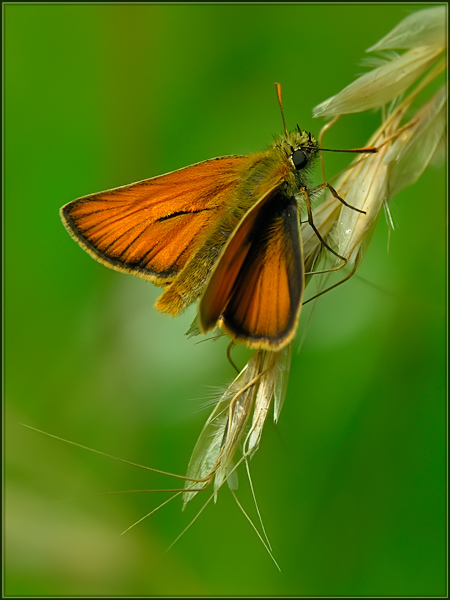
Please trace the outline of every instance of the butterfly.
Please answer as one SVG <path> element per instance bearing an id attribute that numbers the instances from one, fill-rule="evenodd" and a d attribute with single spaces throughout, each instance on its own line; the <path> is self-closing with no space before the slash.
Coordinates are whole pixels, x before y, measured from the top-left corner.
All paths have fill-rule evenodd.
<path id="1" fill-rule="evenodd" d="M 162 287 L 164 291 L 156 303 L 156 309 L 177 316 L 198 299 L 198 324 L 204 334 L 218 325 L 236 341 L 256 349 L 279 350 L 289 343 L 295 335 L 302 303 L 305 281 L 300 222 L 301 202 L 299 191 L 307 192 L 307 176 L 319 153 L 318 143 L 312 134 L 299 130 L 287 132 L 281 101 L 281 88 L 276 84 L 285 131 L 267 150 L 244 156 L 234 155 L 211 159 L 162 175 L 74 200 L 61 208 L 62 220 L 70 235 L 95 259 L 110 268 L 135 275 Z"/>

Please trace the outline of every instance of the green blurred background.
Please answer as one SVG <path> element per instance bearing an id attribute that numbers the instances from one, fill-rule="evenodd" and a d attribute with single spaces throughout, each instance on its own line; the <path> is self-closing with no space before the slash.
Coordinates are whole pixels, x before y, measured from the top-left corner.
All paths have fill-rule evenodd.
<path id="1" fill-rule="evenodd" d="M 213 387 L 226 385 L 234 375 L 225 357 L 226 340 L 199 344 L 183 336 L 195 315 L 194 309 L 174 321 L 152 309 L 160 290 L 141 280 L 109 270 L 94 261 L 70 239 L 57 214 L 61 205 L 83 195 L 143 179 L 212 157 L 263 149 L 282 128 L 273 82 L 282 82 L 287 122 L 317 133 L 324 122 L 310 118 L 313 106 L 339 91 L 364 69 L 358 65 L 366 50 L 419 5 L 5 5 L 5 204 L 6 272 L 5 321 L 6 428 L 5 595 L 202 595 L 435 596 L 445 594 L 446 270 L 445 169 L 431 169 L 393 200 L 392 209 L 397 226 L 387 251 L 388 229 L 383 217 L 358 276 L 317 302 L 301 352 L 294 355 L 288 394 L 278 427 L 266 425 L 261 446 L 251 464 L 257 496 L 281 574 L 277 570 L 226 489 L 169 553 L 166 549 L 203 504 L 200 497 L 182 514 L 179 498 L 123 536 L 119 534 L 164 498 L 148 494 L 95 496 L 98 492 L 172 486 L 174 482 L 68 445 L 22 427 L 20 422 L 138 463 L 182 473 L 210 409 L 200 410 Z M 363 145 L 380 120 L 377 112 L 344 118 L 327 136 L 327 146 L 344 148 Z M 239 498 L 254 517 L 246 477 L 241 472 Z M 341 157 L 326 156 L 332 173 Z"/>

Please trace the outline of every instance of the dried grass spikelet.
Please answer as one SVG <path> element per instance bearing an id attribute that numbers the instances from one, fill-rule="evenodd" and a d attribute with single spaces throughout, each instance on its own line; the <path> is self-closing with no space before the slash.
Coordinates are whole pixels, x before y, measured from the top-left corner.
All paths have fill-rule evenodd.
<path id="1" fill-rule="evenodd" d="M 316 106 L 313 112 L 314 116 L 332 117 L 339 115 L 364 111 L 384 106 L 402 94 L 444 55 L 446 51 L 446 6 L 440 6 L 415 12 L 407 17 L 380 41 L 366 51 L 371 52 L 398 49 L 407 49 L 402 55 L 395 54 L 384 60 L 380 66 L 361 76 L 333 97 Z"/>
<path id="2" fill-rule="evenodd" d="M 292 355 L 293 342 L 277 352 L 260 350 L 255 352 L 236 378 L 220 396 L 198 439 L 191 456 L 186 476 L 196 482 L 186 481 L 184 496 L 184 506 L 203 488 L 207 487 L 214 477 L 214 490 L 215 496 L 225 481 L 232 490 L 237 489 L 238 482 L 236 468 L 241 461 L 253 457 L 259 446 L 265 422 L 273 403 L 273 418 L 275 423 L 278 421 L 286 394 Z M 307 222 L 302 227 L 303 251 L 307 285 L 316 264 L 321 259 L 322 243 Z M 339 214 L 341 206 L 339 201 L 332 197 L 313 210 L 314 222 L 321 236 L 325 237 L 331 230 Z M 240 447 L 242 456 L 236 462 L 235 455 Z M 197 491 L 188 492 L 191 487 Z M 190 335 L 194 334 L 191 327 Z"/>
<path id="3" fill-rule="evenodd" d="M 313 109 L 315 116 L 334 116 L 381 107 L 391 102 L 387 117 L 366 145 L 378 147 L 378 154 L 357 158 L 336 185 L 340 195 L 353 207 L 363 210 L 365 215 L 342 206 L 339 216 L 330 233 L 336 251 L 350 263 L 358 263 L 369 243 L 382 208 L 389 210 L 389 200 L 402 189 L 414 183 L 430 163 L 439 161 L 445 148 L 447 103 L 447 86 L 443 86 L 422 107 L 416 108 L 417 98 L 445 69 L 446 38 L 445 33 L 446 8 L 441 6 L 412 13 L 379 42 L 368 50 L 373 51 L 401 48 L 408 49 L 403 55 L 394 57 L 359 78 L 335 96 Z M 414 84 L 416 84 L 406 97 L 401 96 Z"/>
<path id="4" fill-rule="evenodd" d="M 406 49 L 403 55 L 392 57 L 348 86 L 343 91 L 315 108 L 315 116 L 333 116 L 376 108 L 392 102 L 387 116 L 366 145 L 378 147 L 378 153 L 357 158 L 336 185 L 339 194 L 351 207 L 363 210 L 363 214 L 345 206 L 335 197 L 329 195 L 322 204 L 313 210 L 314 223 L 323 238 L 327 238 L 339 254 L 356 267 L 369 243 L 382 209 L 399 190 L 415 181 L 429 164 L 441 155 L 446 133 L 446 87 L 441 88 L 427 103 L 410 114 L 414 102 L 419 94 L 446 67 L 443 58 L 446 50 L 445 27 L 446 12 L 443 6 L 416 12 L 409 16 L 370 50 Z M 278 420 L 286 391 L 292 352 L 292 343 L 278 352 L 257 350 L 237 377 L 222 394 L 200 435 L 190 460 L 187 477 L 197 481 L 194 492 L 188 489 L 195 487 L 192 481 L 185 484 L 184 505 L 214 479 L 214 498 L 225 481 L 232 490 L 237 488 L 236 469 L 240 462 L 253 456 L 258 447 L 270 407 L 274 403 L 274 421 Z M 322 244 L 307 222 L 302 227 L 302 240 L 307 284 L 324 253 Z M 332 257 L 333 268 L 343 267 L 341 258 Z M 413 84 L 417 85 L 405 99 L 400 98 Z M 236 461 L 235 455 L 240 447 L 242 456 Z"/>
<path id="5" fill-rule="evenodd" d="M 188 478 L 198 480 L 206 478 L 204 488 L 214 476 L 214 491 L 215 495 L 226 480 L 231 489 L 237 489 L 237 476 L 233 461 L 239 445 L 243 443 L 242 453 L 244 458 L 252 456 L 258 448 L 264 424 L 272 403 L 274 401 L 274 420 L 277 421 L 286 392 L 292 347 L 291 343 L 279 352 L 256 351 L 239 374 L 221 396 L 201 433 L 191 456 L 187 473 Z M 195 496 L 196 492 L 184 492 L 184 505 Z M 245 431 L 252 412 L 253 415 L 249 431 Z M 187 490 L 194 485 L 187 481 L 185 488 Z"/>

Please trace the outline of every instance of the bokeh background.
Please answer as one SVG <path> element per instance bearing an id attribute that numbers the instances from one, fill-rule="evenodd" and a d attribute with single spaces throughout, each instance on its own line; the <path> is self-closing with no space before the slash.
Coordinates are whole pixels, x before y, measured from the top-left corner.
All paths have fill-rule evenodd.
<path id="1" fill-rule="evenodd" d="M 160 174 L 212 157 L 262 149 L 283 129 L 273 83 L 282 82 L 287 123 L 317 133 L 324 122 L 310 118 L 313 106 L 339 91 L 365 69 L 359 65 L 364 51 L 420 5 L 72 5 L 4 4 L 5 24 L 5 409 L 5 594 L 10 596 L 143 595 L 439 596 L 445 594 L 446 276 L 445 168 L 427 170 L 419 181 L 396 197 L 391 206 L 397 227 L 388 244 L 388 228 L 383 217 L 359 274 L 303 313 L 309 327 L 301 351 L 294 354 L 290 383 L 279 426 L 266 425 L 261 446 L 251 464 L 256 492 L 281 575 L 225 488 L 169 553 L 166 549 L 202 506 L 201 496 L 182 513 L 179 498 L 121 537 L 121 532 L 167 497 L 154 494 L 96 495 L 103 492 L 173 486 L 174 482 L 36 433 L 22 423 L 141 464 L 182 474 L 210 409 L 204 409 L 205 399 L 234 376 L 225 356 L 226 340 L 201 343 L 183 336 L 195 315 L 194 308 L 175 321 L 153 309 L 159 290 L 146 282 L 108 269 L 94 261 L 71 240 L 59 220 L 59 207 L 77 197 Z M 345 117 L 327 136 L 327 145 L 340 148 L 362 146 L 379 122 L 379 112 Z M 242 471 L 238 497 L 254 518 L 253 503 Z M 327 156 L 330 173 L 343 157 Z"/>

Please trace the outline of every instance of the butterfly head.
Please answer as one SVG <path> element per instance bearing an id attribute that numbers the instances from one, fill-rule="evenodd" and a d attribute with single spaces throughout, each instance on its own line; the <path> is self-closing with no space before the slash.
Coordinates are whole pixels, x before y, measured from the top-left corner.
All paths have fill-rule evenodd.
<path id="1" fill-rule="evenodd" d="M 303 132 L 298 127 L 296 131 L 286 132 L 276 143 L 282 154 L 289 163 L 291 176 L 288 179 L 291 188 L 297 189 L 306 183 L 307 176 L 314 164 L 319 152 L 317 140 L 308 132 Z"/>
<path id="2" fill-rule="evenodd" d="M 280 141 L 281 145 L 285 152 L 291 164 L 295 169 L 296 171 L 300 171 L 311 166 L 318 154 L 318 144 L 315 138 L 308 132 L 301 131 L 298 127 L 297 131 L 291 132 L 287 132 Z"/>

